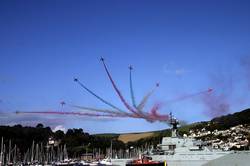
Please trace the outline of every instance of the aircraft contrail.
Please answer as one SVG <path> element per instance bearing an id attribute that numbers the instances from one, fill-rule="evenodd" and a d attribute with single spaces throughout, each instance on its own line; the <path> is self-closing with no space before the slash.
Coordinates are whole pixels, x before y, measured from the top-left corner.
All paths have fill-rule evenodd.
<path id="1" fill-rule="evenodd" d="M 123 112 L 121 109 L 112 104 L 101 97 L 88 88 L 83 84 L 78 80 L 80 79 L 74 78 L 75 83 L 76 82 L 83 88 L 92 95 L 107 105 L 113 108 L 114 109 L 118 110 L 119 112 Z"/>
<path id="2" fill-rule="evenodd" d="M 71 105 L 71 106 L 82 110 L 89 111 L 99 112 L 112 114 L 122 116 L 127 116 L 130 115 L 126 112 L 119 112 L 112 110 L 103 109 L 99 109 L 87 107 L 74 105 Z"/>
<path id="3" fill-rule="evenodd" d="M 183 96 L 168 100 L 163 103 L 173 103 L 188 99 L 193 97 L 197 97 L 196 96 L 208 93 L 210 93 L 214 90 L 210 88 L 209 89 L 198 92 L 191 94 L 183 95 Z"/>
<path id="4" fill-rule="evenodd" d="M 81 116 L 96 117 L 119 117 L 121 116 L 110 114 L 97 114 L 91 113 L 75 112 L 66 112 L 50 111 L 29 111 L 31 112 L 27 111 L 17 111 L 14 113 L 19 114 L 48 114 L 63 115 L 76 115 Z"/>
<path id="5" fill-rule="evenodd" d="M 106 65 L 103 58 L 101 58 L 101 60 L 105 69 L 106 72 L 111 82 L 113 87 L 118 95 L 120 99 L 127 109 L 133 113 L 138 115 L 137 111 L 132 108 L 127 102 L 124 98 L 119 90 L 116 85 L 113 79 L 112 78 L 111 74 L 110 74 Z"/>

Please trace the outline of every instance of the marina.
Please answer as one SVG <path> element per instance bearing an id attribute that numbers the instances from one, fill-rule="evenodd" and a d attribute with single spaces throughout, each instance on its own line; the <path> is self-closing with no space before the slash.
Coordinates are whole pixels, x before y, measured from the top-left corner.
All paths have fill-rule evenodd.
<path id="1" fill-rule="evenodd" d="M 161 143 L 156 146 L 156 148 L 138 149 L 134 149 L 130 146 L 131 150 L 127 153 L 113 149 L 113 141 L 111 140 L 110 148 L 106 149 L 106 153 L 104 155 L 100 153 L 100 149 L 91 151 L 96 153 L 94 154 L 86 152 L 82 157 L 69 158 L 66 145 L 59 144 L 54 139 L 50 138 L 47 144 L 37 143 L 33 141 L 31 146 L 25 153 L 21 153 L 17 145 L 13 144 L 11 140 L 5 140 L 2 136 L 1 141 L 0 166 L 8 165 L 19 166 L 26 165 L 37 166 L 41 165 L 54 166 L 60 166 L 64 165 L 73 166 L 83 165 L 96 166 L 107 165 L 126 166 L 141 165 L 188 166 L 200 166 L 215 165 L 225 160 L 229 162 L 233 159 L 234 162 L 243 166 L 250 157 L 250 151 L 239 151 L 219 149 L 218 148 L 214 149 L 212 146 L 208 146 L 205 142 L 192 138 L 180 136 L 178 130 L 179 121 L 173 117 L 172 113 L 170 113 L 170 119 L 168 124 L 172 126 L 170 137 L 163 137 Z"/>

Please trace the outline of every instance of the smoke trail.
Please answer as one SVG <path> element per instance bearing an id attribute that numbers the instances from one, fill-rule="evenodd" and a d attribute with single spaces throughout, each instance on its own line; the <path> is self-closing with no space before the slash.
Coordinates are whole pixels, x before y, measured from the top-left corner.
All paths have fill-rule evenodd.
<path id="1" fill-rule="evenodd" d="M 156 120 L 154 121 L 167 122 L 169 119 L 169 115 L 163 114 L 159 114 L 158 111 L 162 106 L 162 103 L 155 103 L 150 112 L 150 118 Z"/>
<path id="2" fill-rule="evenodd" d="M 151 109 L 149 114 L 148 117 L 149 119 L 154 121 L 158 120 L 158 116 L 159 117 L 157 113 L 157 112 L 160 108 L 160 104 L 158 103 L 157 103 L 153 105 L 152 109 Z"/>
<path id="3" fill-rule="evenodd" d="M 140 117 L 137 118 L 140 118 L 145 119 L 147 121 L 151 123 L 155 122 L 156 121 L 161 121 L 162 119 L 165 115 L 160 115 L 156 112 L 160 109 L 161 105 L 160 103 L 156 103 L 156 105 L 155 103 L 149 112 L 145 112 L 141 111 L 140 113 Z"/>
<path id="4" fill-rule="evenodd" d="M 81 109 L 86 111 L 90 111 L 99 112 L 112 114 L 116 115 L 125 116 L 130 116 L 130 114 L 126 112 L 120 112 L 109 110 L 103 109 L 99 109 L 87 107 L 80 106 L 74 105 L 70 105 L 73 107 Z"/>
<path id="5" fill-rule="evenodd" d="M 219 95 L 213 94 L 208 94 L 203 96 L 203 102 L 206 107 L 205 108 L 204 113 L 208 116 L 212 118 L 218 116 L 228 113 L 230 109 L 230 105 L 228 101 L 228 96 L 224 94 L 217 94 Z"/>
<path id="6" fill-rule="evenodd" d="M 147 102 L 149 98 L 155 91 L 158 86 L 159 88 L 159 84 L 157 83 L 155 87 L 148 93 L 144 96 L 142 100 L 139 104 L 137 108 L 138 112 L 142 112 L 142 111 L 145 106 L 145 105 Z"/>
<path id="7" fill-rule="evenodd" d="M 144 119 L 149 122 L 161 121 L 165 121 L 169 119 L 168 118 L 166 115 L 159 115 L 157 112 L 158 108 L 159 110 L 159 105 L 156 104 L 152 109 L 153 115 L 146 112 L 144 117 L 139 116 L 135 114 L 128 114 L 130 113 L 125 114 L 121 114 L 117 112 L 102 112 L 106 114 L 102 114 L 83 112 L 67 112 L 49 111 L 29 111 L 31 112 L 25 111 L 17 111 L 14 113 L 19 114 L 41 114 L 58 115 L 69 115 L 76 116 L 93 117 L 101 117 L 118 118 L 124 118 L 128 117 L 131 118 Z M 94 111 L 100 112 L 104 110 L 98 110 L 93 109 L 93 111 Z M 86 108 L 89 110 L 92 108 Z"/>
<path id="8" fill-rule="evenodd" d="M 154 104 L 154 105 L 150 112 L 152 115 L 157 116 L 157 111 L 159 110 L 160 106 L 160 105 L 161 104 L 158 103 Z"/>
<path id="9" fill-rule="evenodd" d="M 110 114 L 95 114 L 91 113 L 75 112 L 65 112 L 49 111 L 40 111 L 36 112 L 32 111 L 31 112 L 23 111 L 16 111 L 16 114 L 47 114 L 62 115 L 74 115 L 81 116 L 96 117 L 119 117 L 121 116 Z"/>
<path id="10" fill-rule="evenodd" d="M 245 74 L 246 78 L 245 78 L 247 81 L 247 85 L 250 90 L 250 56 L 247 57 L 243 57 L 241 61 L 241 64 L 244 69 Z"/>
<path id="11" fill-rule="evenodd" d="M 224 114 L 229 113 L 231 107 L 230 104 L 231 102 L 228 100 L 232 97 L 232 93 L 234 86 L 234 85 L 232 77 L 228 75 L 228 72 L 226 73 L 217 72 L 217 73 L 210 76 L 211 82 L 211 83 L 216 89 L 216 91 L 212 93 L 204 94 L 201 98 L 202 102 L 204 105 L 205 106 L 204 113 L 206 115 L 209 117 L 213 118 Z"/>
<path id="12" fill-rule="evenodd" d="M 201 95 L 206 94 L 212 93 L 213 89 L 210 88 L 204 91 L 202 91 L 192 94 L 184 95 L 180 97 L 175 98 L 170 100 L 165 101 L 165 103 L 173 103 L 177 102 L 191 98 Z"/>
<path id="13" fill-rule="evenodd" d="M 130 74 L 129 76 L 130 80 L 130 91 L 132 103 L 135 108 L 137 108 L 135 100 L 134 92 L 133 88 L 132 79 L 132 70 L 133 70 L 132 66 L 129 66 Z"/>
<path id="14" fill-rule="evenodd" d="M 118 95 L 120 99 L 127 109 L 137 115 L 140 116 L 126 101 L 117 87 L 114 81 L 111 76 L 111 75 L 108 70 L 103 58 L 101 58 L 101 60 L 102 62 L 106 72 L 111 82 L 113 87 Z"/>
<path id="15" fill-rule="evenodd" d="M 117 110 L 121 112 L 124 112 L 122 110 L 112 104 L 101 97 L 99 96 L 95 93 L 89 89 L 76 78 L 73 80 L 76 82 L 83 88 L 92 95 L 96 97 L 98 99 L 104 103 Z"/>
<path id="16" fill-rule="evenodd" d="M 145 105 L 147 102 L 150 96 L 153 94 L 157 87 L 159 87 L 159 86 L 158 82 L 155 87 L 147 94 L 145 95 L 140 103 L 137 107 L 136 109 L 140 117 L 146 120 L 147 120 L 147 121 L 152 123 L 153 122 L 150 118 L 150 117 L 149 113 L 145 112 L 143 112 L 143 107 L 144 109 Z"/>
<path id="17" fill-rule="evenodd" d="M 158 115 L 157 120 L 157 121 L 162 122 L 168 122 L 169 120 L 169 115 Z"/>

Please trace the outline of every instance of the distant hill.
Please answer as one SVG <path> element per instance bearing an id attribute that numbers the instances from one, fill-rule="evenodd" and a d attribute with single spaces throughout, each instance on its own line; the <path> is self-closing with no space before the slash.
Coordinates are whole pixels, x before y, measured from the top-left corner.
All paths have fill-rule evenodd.
<path id="1" fill-rule="evenodd" d="M 235 113 L 222 116 L 214 118 L 210 121 L 195 123 L 192 128 L 193 129 L 198 129 L 205 128 L 210 131 L 217 129 L 220 130 L 228 129 L 231 127 L 242 124 L 250 124 L 250 108 L 249 108 L 239 112 L 235 112 Z"/>
<path id="2" fill-rule="evenodd" d="M 210 121 L 198 122 L 182 126 L 178 129 L 180 135 L 186 134 L 188 133 L 190 129 L 200 129 L 205 128 L 208 130 L 212 130 L 217 129 L 221 130 L 222 129 L 227 129 L 234 126 L 241 124 L 250 124 L 250 108 L 242 111 L 214 118 Z M 121 141 L 125 143 L 132 142 L 145 142 L 152 139 L 159 141 L 163 136 L 170 136 L 170 129 L 166 129 L 164 130 L 154 131 L 148 132 L 136 133 L 116 134 L 112 134 L 114 135 Z"/>
<path id="3" fill-rule="evenodd" d="M 117 138 L 121 135 L 120 134 L 114 133 L 102 133 L 100 134 L 93 134 L 93 136 L 105 137 L 110 138 Z"/>
<path id="4" fill-rule="evenodd" d="M 137 141 L 144 138 L 151 137 L 155 135 L 155 132 L 146 132 L 144 133 L 136 133 L 132 134 L 134 133 L 128 134 L 123 134 L 119 135 L 118 140 L 123 142 L 125 143 Z"/>
<path id="5" fill-rule="evenodd" d="M 223 116 L 212 119 L 211 122 L 214 123 L 218 124 L 219 127 L 222 127 L 227 128 L 241 124 L 250 124 L 250 108 L 244 110 L 243 111 L 234 113 L 235 114 L 230 114 Z"/>
<path id="6" fill-rule="evenodd" d="M 157 133 L 161 132 L 162 131 L 164 130 L 160 130 L 158 131 L 147 132 L 133 133 L 123 133 L 125 134 L 109 133 L 95 134 L 92 136 L 103 137 L 109 138 L 116 139 L 123 142 L 124 143 L 132 142 L 137 141 L 141 139 L 147 138 L 150 137 L 157 135 Z"/>

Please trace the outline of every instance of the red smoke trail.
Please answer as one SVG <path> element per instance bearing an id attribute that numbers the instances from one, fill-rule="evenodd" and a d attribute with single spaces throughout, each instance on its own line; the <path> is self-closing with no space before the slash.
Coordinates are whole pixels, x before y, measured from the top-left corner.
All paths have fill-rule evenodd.
<path id="1" fill-rule="evenodd" d="M 155 121 L 165 122 L 169 121 L 169 115 L 160 115 L 157 113 L 156 113 L 153 118 L 155 119 Z"/>
<path id="2" fill-rule="evenodd" d="M 169 121 L 169 115 L 163 114 L 159 114 L 158 111 L 162 106 L 164 104 L 160 103 L 155 103 L 150 111 L 149 115 L 148 116 L 149 119 L 154 122 L 155 121 L 165 122 Z"/>
<path id="3" fill-rule="evenodd" d="M 157 120 L 161 122 L 168 122 L 169 120 L 169 115 L 161 115 L 157 117 Z"/>
<path id="4" fill-rule="evenodd" d="M 159 120 L 157 118 L 159 117 L 158 113 L 156 112 L 160 109 L 161 105 L 160 103 L 156 103 L 156 105 L 155 103 L 149 113 L 148 118 L 155 121 L 155 120 Z"/>
<path id="5" fill-rule="evenodd" d="M 111 76 L 111 75 L 108 70 L 103 58 L 101 58 L 101 60 L 104 66 L 106 72 L 111 82 L 113 87 L 118 95 L 122 102 L 128 110 L 139 116 L 137 112 L 137 111 L 134 110 L 127 102 L 124 98 L 119 90 L 116 85 L 114 81 Z"/>
<path id="6" fill-rule="evenodd" d="M 156 105 L 155 103 L 149 112 L 140 112 L 141 117 L 140 115 L 139 119 L 140 118 L 147 120 L 147 121 L 153 123 L 151 122 L 160 121 L 167 121 L 168 119 L 168 115 L 161 115 L 156 112 L 161 108 L 162 104 L 160 103 L 156 103 Z"/>
<path id="7" fill-rule="evenodd" d="M 216 88 L 216 91 L 213 93 L 206 94 L 201 97 L 202 102 L 205 107 L 204 110 L 204 114 L 211 118 L 213 118 L 217 116 L 221 116 L 222 115 L 230 112 L 231 103 L 233 103 L 229 100 L 232 99 L 232 93 L 234 88 L 234 84 L 233 79 L 231 75 L 228 75 L 228 73 L 217 72 L 212 75 L 210 75 L 210 85 L 211 85 Z"/>
<path id="8" fill-rule="evenodd" d="M 212 93 L 213 89 L 211 88 L 208 89 L 204 91 L 199 92 L 192 94 L 185 95 L 180 97 L 178 97 L 174 99 L 165 101 L 165 103 L 173 103 L 177 102 L 191 98 L 195 97 L 199 95 L 207 94 Z"/>
<path id="9" fill-rule="evenodd" d="M 153 116 L 156 115 L 157 115 L 157 111 L 160 109 L 160 105 L 161 104 L 158 103 L 154 104 L 154 105 L 150 112 Z"/>
<path id="10" fill-rule="evenodd" d="M 144 109 L 145 105 L 147 102 L 150 96 L 153 94 L 157 87 L 159 87 L 159 83 L 156 83 L 156 86 L 148 93 L 144 96 L 142 100 L 137 107 L 135 107 L 137 112 L 136 116 L 140 116 L 138 117 L 146 120 L 150 122 L 154 122 L 152 121 L 151 121 L 149 116 L 147 112 L 143 112 L 143 107 Z"/>
<path id="11" fill-rule="evenodd" d="M 228 101 L 228 96 L 223 94 L 215 95 L 217 94 L 208 94 L 204 96 L 203 96 L 202 100 L 204 105 L 206 106 L 204 113 L 208 116 L 212 118 L 215 117 L 228 113 L 230 109 L 230 105 Z"/>

